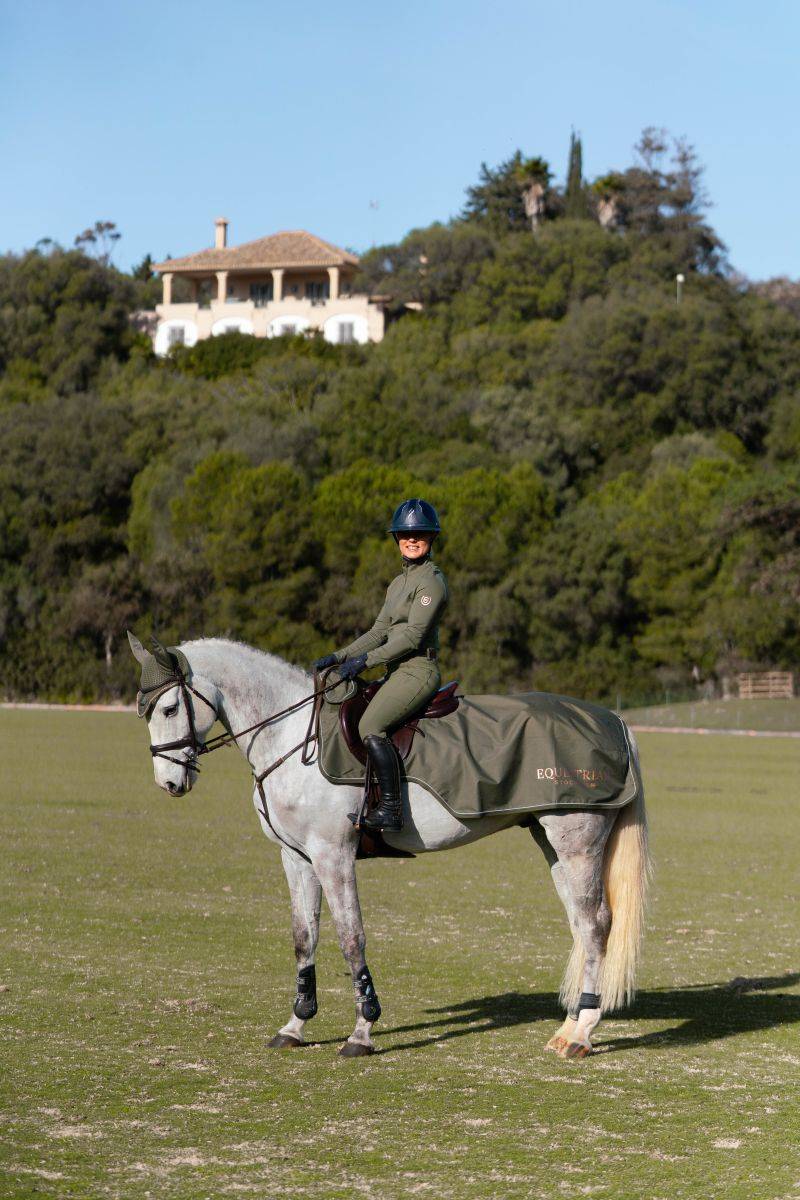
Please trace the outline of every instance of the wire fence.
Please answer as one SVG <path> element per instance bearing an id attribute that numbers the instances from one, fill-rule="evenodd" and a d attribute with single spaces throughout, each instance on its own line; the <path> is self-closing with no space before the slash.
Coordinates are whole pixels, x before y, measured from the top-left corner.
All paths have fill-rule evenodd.
<path id="1" fill-rule="evenodd" d="M 800 731 L 800 698 L 782 699 L 748 699 L 735 696 L 728 698 L 698 698 L 696 693 L 674 692 L 665 688 L 662 692 L 647 697 L 647 703 L 642 703 L 642 698 L 618 696 L 616 709 L 633 725 L 673 728 L 791 732 Z"/>

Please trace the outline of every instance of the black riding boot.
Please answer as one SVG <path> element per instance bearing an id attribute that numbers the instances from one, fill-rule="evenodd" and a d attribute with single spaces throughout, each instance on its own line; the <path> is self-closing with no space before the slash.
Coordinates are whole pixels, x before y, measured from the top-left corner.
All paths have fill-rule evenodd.
<path id="1" fill-rule="evenodd" d="M 394 745 L 388 738 L 375 735 L 368 735 L 363 740 L 368 753 L 373 770 L 377 778 L 380 793 L 378 806 L 365 817 L 364 824 L 367 828 L 377 830 L 399 831 L 403 825 L 400 762 Z"/>

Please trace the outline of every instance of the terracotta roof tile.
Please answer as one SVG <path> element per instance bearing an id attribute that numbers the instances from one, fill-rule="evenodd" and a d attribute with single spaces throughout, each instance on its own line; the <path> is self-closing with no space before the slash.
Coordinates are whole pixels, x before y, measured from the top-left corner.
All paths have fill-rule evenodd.
<path id="1" fill-rule="evenodd" d="M 358 257 L 303 230 L 284 231 L 237 246 L 220 249 L 210 248 L 179 258 L 173 258 L 153 265 L 157 271 L 191 271 L 229 269 L 299 267 L 318 267 L 358 265 Z"/>

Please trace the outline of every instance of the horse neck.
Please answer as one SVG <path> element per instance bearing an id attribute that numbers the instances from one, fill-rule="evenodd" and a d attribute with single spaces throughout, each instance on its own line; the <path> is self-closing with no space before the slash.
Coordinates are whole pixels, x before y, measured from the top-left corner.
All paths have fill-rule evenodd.
<path id="1" fill-rule="evenodd" d="M 273 655 L 264 653 L 243 645 L 215 639 L 209 639 L 183 647 L 194 671 L 210 681 L 217 690 L 219 717 L 232 733 L 247 729 L 295 703 L 311 693 L 313 686 L 312 680 L 301 671 Z M 238 738 L 236 743 L 254 769 L 262 767 L 267 760 L 281 755 L 301 738 L 308 720 L 308 708 L 281 719 L 273 726 Z"/>

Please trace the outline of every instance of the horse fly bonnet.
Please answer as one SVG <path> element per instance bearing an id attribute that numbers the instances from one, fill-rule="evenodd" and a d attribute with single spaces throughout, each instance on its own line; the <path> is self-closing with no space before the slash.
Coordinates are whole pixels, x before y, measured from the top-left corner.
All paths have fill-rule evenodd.
<path id="1" fill-rule="evenodd" d="M 144 649 L 138 639 L 128 631 L 128 636 L 131 648 L 141 665 L 140 685 L 137 695 L 137 716 L 149 718 L 159 698 L 163 693 L 190 676 L 190 664 L 181 650 L 175 647 L 164 647 L 155 637 L 151 639 L 154 651 L 141 653 Z"/>

